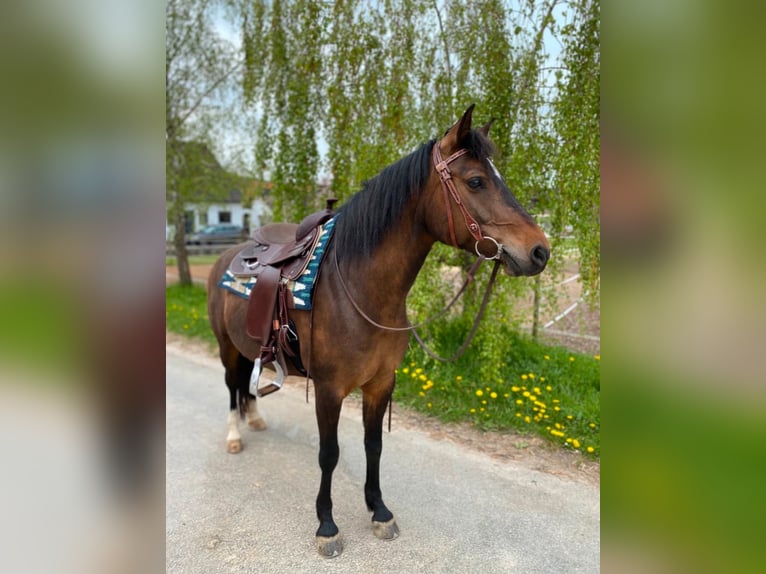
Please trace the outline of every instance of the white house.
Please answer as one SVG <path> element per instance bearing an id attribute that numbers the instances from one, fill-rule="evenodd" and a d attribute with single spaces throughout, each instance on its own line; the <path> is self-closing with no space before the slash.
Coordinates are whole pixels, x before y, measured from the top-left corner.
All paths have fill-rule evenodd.
<path id="1" fill-rule="evenodd" d="M 187 204 L 187 232 L 196 232 L 207 225 L 223 223 L 229 223 L 242 226 L 249 232 L 265 223 L 271 216 L 271 210 L 263 199 L 256 198 L 249 207 L 242 205 L 238 198 L 242 195 L 238 191 L 233 191 L 230 200 L 222 203 L 202 204 Z"/>

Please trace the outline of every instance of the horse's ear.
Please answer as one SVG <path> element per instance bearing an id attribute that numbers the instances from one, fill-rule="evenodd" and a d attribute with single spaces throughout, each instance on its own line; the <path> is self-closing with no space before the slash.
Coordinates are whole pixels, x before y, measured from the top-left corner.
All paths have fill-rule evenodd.
<path id="1" fill-rule="evenodd" d="M 481 127 L 478 131 L 484 135 L 486 137 L 488 137 L 489 130 L 492 124 L 495 120 L 493 117 L 488 123 Z"/>
<path id="2" fill-rule="evenodd" d="M 454 149 L 458 148 L 460 143 L 468 134 L 471 128 L 472 114 L 475 104 L 471 104 L 464 113 L 460 120 L 447 131 L 444 139 L 448 141 Z"/>

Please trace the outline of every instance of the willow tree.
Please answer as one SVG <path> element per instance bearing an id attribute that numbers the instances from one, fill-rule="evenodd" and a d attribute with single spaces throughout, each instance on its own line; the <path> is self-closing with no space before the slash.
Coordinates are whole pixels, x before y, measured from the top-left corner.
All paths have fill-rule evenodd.
<path id="1" fill-rule="evenodd" d="M 477 103 L 478 122 L 495 119 L 490 132 L 500 152 L 495 161 L 522 205 L 547 217 L 547 230 L 557 246 L 564 229 L 572 229 L 586 287 L 594 294 L 598 289 L 598 136 L 597 113 L 599 84 L 598 3 L 592 0 L 550 0 L 546 2 L 486 0 L 337 0 L 333 2 L 270 0 L 228 0 L 242 32 L 246 64 L 242 82 L 251 108 L 261 117 L 255 138 L 256 166 L 260 179 L 270 177 L 274 190 L 275 218 L 293 220 L 322 205 L 316 184 L 320 171 L 331 173 L 331 194 L 343 200 L 359 189 L 363 181 L 448 127 L 471 103 Z M 530 279 L 502 283 L 491 312 L 495 314 L 482 333 L 484 348 L 502 348 L 490 325 L 517 319 L 511 312 L 512 304 L 536 290 L 538 298 L 554 302 L 553 281 L 540 283 Z M 437 247 L 415 286 L 410 305 L 416 314 L 427 313 L 452 286 L 442 280 L 441 266 L 465 263 L 452 249 Z M 556 258 L 550 272 L 557 273 Z"/>

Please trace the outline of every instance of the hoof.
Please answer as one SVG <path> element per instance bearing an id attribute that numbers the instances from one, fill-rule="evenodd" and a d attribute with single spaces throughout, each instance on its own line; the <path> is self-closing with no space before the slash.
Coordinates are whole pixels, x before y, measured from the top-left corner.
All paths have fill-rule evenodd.
<path id="1" fill-rule="evenodd" d="M 385 522 L 379 522 L 373 521 L 373 532 L 378 539 L 391 540 L 396 539 L 399 535 L 399 529 L 394 518 Z"/>
<path id="2" fill-rule="evenodd" d="M 241 439 L 235 439 L 227 441 L 227 452 L 233 454 L 239 453 L 242 449 L 242 444 Z"/>
<path id="3" fill-rule="evenodd" d="M 251 430 L 256 431 L 260 431 L 268 429 L 266 422 L 261 418 L 248 421 L 248 426 Z"/>
<path id="4" fill-rule="evenodd" d="M 340 534 L 329 537 L 316 536 L 316 540 L 317 550 L 320 555 L 327 558 L 331 558 L 339 556 L 343 550 L 343 546 Z"/>

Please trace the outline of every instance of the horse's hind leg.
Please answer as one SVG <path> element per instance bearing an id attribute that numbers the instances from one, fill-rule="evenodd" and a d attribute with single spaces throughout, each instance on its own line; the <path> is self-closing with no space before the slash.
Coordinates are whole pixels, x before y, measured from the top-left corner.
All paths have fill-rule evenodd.
<path id="1" fill-rule="evenodd" d="M 221 356 L 225 369 L 225 378 L 230 397 L 228 418 L 227 451 L 234 454 L 239 453 L 242 449 L 242 443 L 239 428 L 239 420 L 247 416 L 248 427 L 254 430 L 262 430 L 266 428 L 266 424 L 258 413 L 255 397 L 249 393 L 249 381 L 254 363 L 242 355 L 230 343 L 221 346 Z"/>
<path id="2" fill-rule="evenodd" d="M 337 434 L 338 424 L 342 402 L 342 397 L 338 397 L 334 393 L 325 391 L 320 384 L 315 383 L 316 395 L 316 411 L 320 442 L 319 457 L 319 463 L 321 471 L 321 479 L 320 488 L 316 502 L 316 509 L 320 525 L 316 533 L 316 540 L 318 553 L 325 557 L 334 557 L 339 555 L 343 550 L 341 537 L 338 528 L 333 519 L 331 493 L 332 475 L 339 458 L 339 448 Z"/>
<path id="3" fill-rule="evenodd" d="M 237 389 L 229 384 L 229 376 L 227 371 L 226 380 L 230 395 L 230 408 L 227 423 L 228 433 L 226 438 L 227 452 L 234 454 L 239 453 L 242 449 L 242 445 L 241 436 L 239 430 L 239 425 L 240 415 L 237 398 Z"/>
<path id="4" fill-rule="evenodd" d="M 261 416 L 258 411 L 257 401 L 255 396 L 248 393 L 248 404 L 246 414 L 247 423 L 249 428 L 254 431 L 258 431 L 267 429 L 267 424 Z M 249 384 L 249 378 L 248 380 L 248 386 Z"/>
<path id="5" fill-rule="evenodd" d="M 384 415 L 391 398 L 394 386 L 394 377 L 387 381 L 371 382 L 362 387 L 363 393 L 363 417 L 365 433 L 364 441 L 367 464 L 367 470 L 365 488 L 365 500 L 368 508 L 372 513 L 373 532 L 379 539 L 393 539 L 399 536 L 399 530 L 393 515 L 383 502 L 379 479 L 380 459 L 382 451 L 382 431 Z"/>

